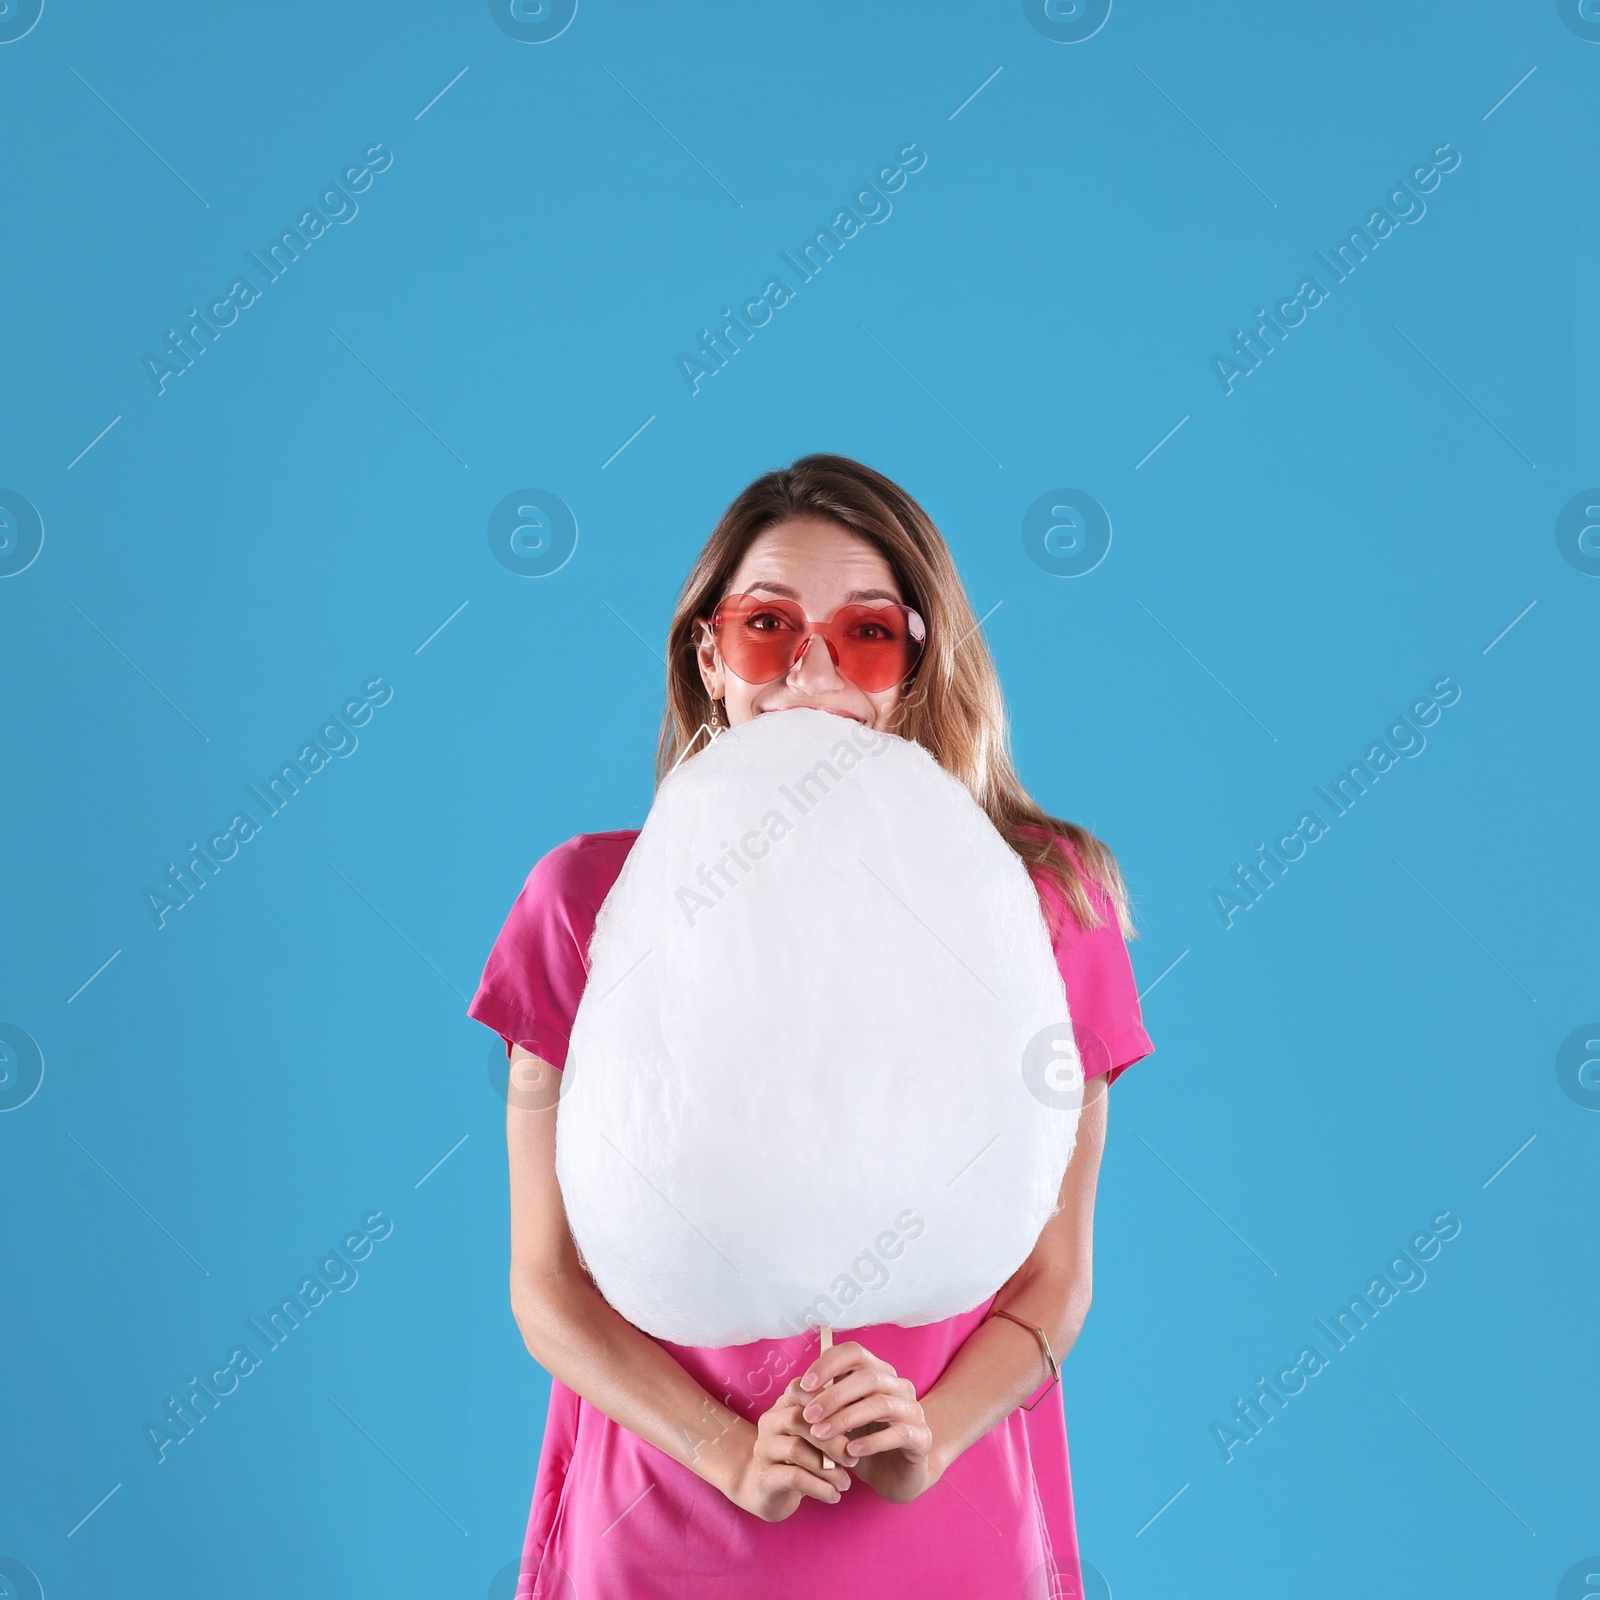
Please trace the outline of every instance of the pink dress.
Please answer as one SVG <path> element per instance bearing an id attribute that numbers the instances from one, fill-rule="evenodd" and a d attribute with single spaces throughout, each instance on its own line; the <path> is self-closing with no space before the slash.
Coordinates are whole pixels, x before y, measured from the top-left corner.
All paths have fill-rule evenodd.
<path id="1" fill-rule="evenodd" d="M 620 1426 L 554 1378 L 517 1592 L 521 1600 L 813 1600 L 848 1588 L 867 1596 L 916 1595 L 921 1600 L 1078 1598 L 1082 1591 L 1062 1398 L 1057 1392 L 1031 1411 L 1016 1410 L 958 1458 L 936 1486 L 905 1506 L 887 1502 L 859 1480 L 837 1505 L 804 1499 L 791 1518 L 770 1524 L 738 1508 L 679 1462 Z M 587 950 L 597 913 L 638 833 L 631 830 L 577 836 L 545 855 L 532 870 L 490 954 L 469 1014 L 559 1069 L 588 972 Z M 1114 1077 L 1153 1049 L 1142 1023 L 1129 954 L 1108 904 L 1095 892 L 1105 924 L 1084 932 L 1066 916 L 1051 885 L 1039 890 L 1065 917 L 1055 947 L 1086 1072 Z M 664 1346 L 702 1387 L 752 1423 L 818 1352 L 814 1332 L 724 1349 Z M 925 1394 L 990 1308 L 988 1303 L 960 1316 L 914 1329 L 885 1324 L 847 1331 Z"/>

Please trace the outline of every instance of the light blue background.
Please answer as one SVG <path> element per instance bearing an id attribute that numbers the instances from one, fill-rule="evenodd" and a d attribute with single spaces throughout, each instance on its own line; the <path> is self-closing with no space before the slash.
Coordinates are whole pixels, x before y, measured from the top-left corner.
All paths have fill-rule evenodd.
<path id="1" fill-rule="evenodd" d="M 521 44 L 483 6 L 89 9 L 49 0 L 35 29 L 0 49 L 5 240 L 0 480 L 43 516 L 43 552 L 0 588 L 6 770 L 2 1020 L 43 1049 L 43 1085 L 0 1122 L 5 1298 L 0 1554 L 35 1572 L 46 1595 L 488 1595 L 522 1544 L 548 1389 L 509 1316 L 503 1115 L 465 999 L 528 868 L 572 833 L 638 825 L 649 806 L 664 632 L 678 584 L 721 509 L 755 474 L 820 448 L 867 460 L 918 496 L 950 540 L 1004 677 L 1022 776 L 1040 802 L 1105 837 L 1132 885 L 1142 937 L 1132 948 L 1156 1053 L 1116 1085 L 1100 1200 L 1095 1307 L 1064 1378 L 1082 1549 L 1116 1595 L 1551 1594 L 1596 1549 L 1593 1227 L 1598 1114 L 1560 1088 L 1556 1050 L 1595 1016 L 1594 684 L 1600 583 L 1557 551 L 1557 512 L 1599 479 L 1600 51 L 1548 4 L 1159 7 L 1122 0 L 1093 39 L 1055 43 L 1018 6 L 679 8 L 584 3 L 559 39 Z M 141 893 L 375 675 L 395 690 L 359 740 L 158 932 Z M 1208 360 L 1445 140 L 1463 159 L 1405 227 L 1228 396 Z M 140 362 L 376 140 L 395 156 L 359 206 L 160 396 Z M 158 1466 L 142 1427 L 375 1209 L 395 1227 L 337 1295 Z M 928 164 L 730 365 L 691 396 L 674 359 L 912 140 Z M 1210 1428 L 1443 1209 L 1462 1233 L 1264 1434 L 1224 1463 Z M 1225 929 L 1210 894 L 1444 674 L 1462 698 L 1284 880 Z M 1029 560 L 1019 530 L 1037 496 L 1070 486 L 1105 506 L 1115 537 L 1092 574 L 1062 579 Z M 488 548 L 491 508 L 534 485 L 573 508 L 580 544 L 555 576 L 517 577 Z"/>

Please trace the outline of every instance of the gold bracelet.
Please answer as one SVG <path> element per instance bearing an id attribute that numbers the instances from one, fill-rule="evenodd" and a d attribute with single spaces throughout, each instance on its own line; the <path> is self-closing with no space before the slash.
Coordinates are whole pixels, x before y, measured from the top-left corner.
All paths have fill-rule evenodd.
<path id="1" fill-rule="evenodd" d="M 995 1316 L 1005 1317 L 1036 1336 L 1049 1369 L 1052 1375 L 1052 1381 L 1049 1387 L 1035 1398 L 1031 1404 L 1022 1403 L 1022 1409 L 1030 1411 L 1059 1383 L 1059 1366 L 1054 1356 L 1044 1329 L 1027 1323 L 1010 1312 L 997 1308 L 989 1313 L 987 1320 Z"/>

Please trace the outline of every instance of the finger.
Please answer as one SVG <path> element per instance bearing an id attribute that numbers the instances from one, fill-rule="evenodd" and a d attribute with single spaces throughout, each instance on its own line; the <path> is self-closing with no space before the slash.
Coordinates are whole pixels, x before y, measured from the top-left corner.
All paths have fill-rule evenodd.
<path id="1" fill-rule="evenodd" d="M 795 1465 L 813 1474 L 824 1478 L 842 1492 L 850 1487 L 850 1473 L 816 1445 L 798 1436 L 784 1435 L 774 1439 L 768 1456 L 769 1460 Z"/>
<path id="2" fill-rule="evenodd" d="M 840 1434 L 817 1440 L 806 1435 L 806 1442 L 826 1456 L 830 1464 L 838 1467 L 842 1470 L 853 1464 L 854 1458 L 848 1455 L 845 1448 L 847 1442 L 844 1435 Z"/>
<path id="3" fill-rule="evenodd" d="M 826 1457 L 830 1466 L 838 1466 L 841 1470 L 849 1464 L 849 1458 L 845 1455 L 842 1434 L 828 1440 L 815 1439 L 796 1402 L 785 1401 L 771 1409 L 763 1418 L 764 1436 L 768 1441 L 771 1454 L 774 1459 L 781 1458 L 782 1450 L 778 1443 L 780 1439 L 792 1438 L 809 1449 Z"/>
<path id="4" fill-rule="evenodd" d="M 876 1393 L 862 1398 L 821 1422 L 811 1425 L 811 1433 L 818 1441 L 848 1435 L 875 1422 L 919 1424 L 925 1422 L 921 1406 L 903 1395 L 892 1393 Z"/>
<path id="5" fill-rule="evenodd" d="M 903 1450 L 917 1456 L 927 1456 L 932 1446 L 931 1428 L 910 1423 L 900 1423 L 890 1425 L 862 1437 L 849 1439 L 846 1443 L 846 1449 L 852 1464 L 870 1456 L 897 1450 Z"/>
<path id="6" fill-rule="evenodd" d="M 821 1353 L 798 1380 L 803 1391 L 814 1392 L 858 1367 L 867 1367 L 892 1377 L 896 1375 L 892 1367 L 871 1354 L 855 1341 L 847 1341 Z"/>
<path id="7" fill-rule="evenodd" d="M 805 1439 L 810 1439 L 810 1426 L 803 1414 L 803 1407 L 811 1397 L 801 1394 L 790 1398 L 787 1394 L 764 1415 L 762 1421 L 776 1434 L 790 1434 Z"/>
<path id="8" fill-rule="evenodd" d="M 837 1380 L 830 1386 L 814 1393 L 803 1392 L 800 1401 L 805 1420 L 814 1426 L 824 1420 L 831 1420 L 835 1413 L 871 1394 L 901 1391 L 906 1387 L 904 1380 L 873 1370 L 856 1370 Z"/>
<path id="9" fill-rule="evenodd" d="M 771 1483 L 829 1503 L 837 1503 L 843 1496 L 843 1491 L 826 1479 L 801 1467 L 790 1464 L 774 1463 L 767 1468 L 767 1477 Z"/>

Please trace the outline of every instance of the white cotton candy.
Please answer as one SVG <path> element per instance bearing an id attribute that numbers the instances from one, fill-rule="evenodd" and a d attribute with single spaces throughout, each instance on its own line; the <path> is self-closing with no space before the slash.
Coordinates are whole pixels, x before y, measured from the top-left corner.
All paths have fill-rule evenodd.
<path id="1" fill-rule="evenodd" d="M 586 1266 L 611 1306 L 652 1336 L 681 1345 L 720 1347 L 803 1332 L 808 1325 L 926 1324 L 979 1306 L 1023 1263 L 1051 1214 L 1074 1145 L 1083 1080 L 1063 987 L 1033 880 L 964 786 L 917 744 L 817 710 L 766 713 L 724 734 L 667 777 L 595 925 L 588 983 L 574 1023 L 558 1116 L 557 1171 L 570 1226 Z"/>

